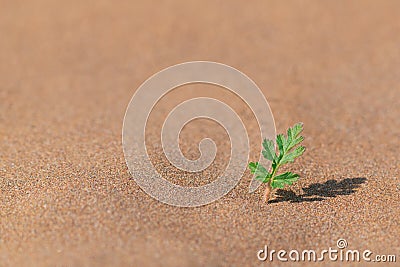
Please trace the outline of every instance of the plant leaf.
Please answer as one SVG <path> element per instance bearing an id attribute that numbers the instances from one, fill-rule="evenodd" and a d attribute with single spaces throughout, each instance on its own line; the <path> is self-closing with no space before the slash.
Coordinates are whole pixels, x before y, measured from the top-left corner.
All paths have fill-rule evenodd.
<path id="1" fill-rule="evenodd" d="M 271 161 L 276 161 L 277 159 L 275 152 L 275 147 L 273 141 L 268 139 L 264 139 L 263 144 L 264 149 L 262 152 L 263 156 L 267 159 Z"/>
<path id="2" fill-rule="evenodd" d="M 290 147 L 289 147 L 291 144 L 293 137 L 293 133 L 292 128 L 289 127 L 287 131 L 287 138 L 286 147 L 286 151 L 290 149 Z"/>
<path id="3" fill-rule="evenodd" d="M 300 175 L 290 172 L 286 172 L 277 176 L 276 176 L 272 179 L 271 186 L 273 189 L 278 188 L 284 188 L 285 185 L 290 185 L 294 182 L 298 180 L 299 176 Z"/>
<path id="4" fill-rule="evenodd" d="M 304 140 L 304 137 L 302 136 L 300 136 L 298 137 L 292 141 L 292 147 L 293 147 L 300 143 Z"/>
<path id="5" fill-rule="evenodd" d="M 295 159 L 303 154 L 305 150 L 305 147 L 303 146 L 299 146 L 293 151 L 289 153 L 286 153 L 282 158 L 280 162 L 280 164 L 285 164 L 291 162 L 293 162 Z"/>
<path id="6" fill-rule="evenodd" d="M 285 152 L 288 151 L 289 151 L 302 141 L 303 141 L 304 138 L 301 136 L 299 138 L 299 134 L 303 131 L 303 124 L 301 123 L 296 123 L 291 129 L 290 126 L 288 130 L 287 131 L 287 135 L 288 135 L 286 144 L 285 148 Z"/>
<path id="7" fill-rule="evenodd" d="M 279 157 L 281 158 L 283 154 L 284 156 L 286 144 L 286 140 L 283 134 L 279 134 L 278 136 L 277 134 L 276 140 L 279 150 Z"/>
<path id="8" fill-rule="evenodd" d="M 301 122 L 296 124 L 292 127 L 292 131 L 293 137 L 297 137 L 303 130 L 303 122 L 302 124 Z"/>
<path id="9" fill-rule="evenodd" d="M 271 175 L 262 165 L 257 162 L 250 162 L 249 165 L 248 164 L 251 173 L 255 174 L 255 179 L 258 180 L 259 180 L 265 183 L 269 181 L 271 177 Z"/>

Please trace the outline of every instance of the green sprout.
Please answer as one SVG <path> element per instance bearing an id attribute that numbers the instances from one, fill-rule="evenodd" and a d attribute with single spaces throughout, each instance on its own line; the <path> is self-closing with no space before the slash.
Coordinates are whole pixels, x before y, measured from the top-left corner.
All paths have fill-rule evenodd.
<path id="1" fill-rule="evenodd" d="M 264 138 L 262 154 L 268 160 L 272 162 L 271 171 L 269 171 L 257 162 L 249 162 L 249 168 L 251 173 L 255 174 L 255 179 L 259 180 L 267 184 L 264 197 L 265 201 L 269 201 L 271 190 L 277 188 L 284 188 L 285 185 L 290 185 L 299 179 L 299 175 L 291 172 L 286 172 L 281 174 L 277 174 L 279 167 L 285 164 L 290 163 L 303 154 L 305 150 L 305 146 L 296 146 L 304 140 L 304 137 L 300 135 L 303 129 L 303 123 L 298 123 L 287 130 L 287 138 L 283 133 L 276 136 L 276 141 L 279 151 L 276 151 L 274 141 Z"/>

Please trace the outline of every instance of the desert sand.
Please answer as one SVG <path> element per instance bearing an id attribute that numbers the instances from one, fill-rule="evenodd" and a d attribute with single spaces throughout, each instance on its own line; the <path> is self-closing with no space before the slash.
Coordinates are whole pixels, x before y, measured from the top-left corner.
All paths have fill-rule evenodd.
<path id="1" fill-rule="evenodd" d="M 41 1 L 1 1 L 0 14 L 0 266 L 261 266 L 256 253 L 266 245 L 272 249 L 324 249 L 335 246 L 339 238 L 347 239 L 349 249 L 370 250 L 377 254 L 397 254 L 397 267 L 400 260 L 399 222 L 400 208 L 399 152 L 400 120 L 400 4 L 396 1 L 259 1 L 248 3 L 237 1 L 145 1 L 141 3 L 132 1 Z M 122 123 L 126 107 L 135 91 L 148 77 L 168 66 L 192 60 L 208 60 L 228 64 L 247 74 L 262 90 L 272 109 L 278 133 L 301 120 L 304 124 L 306 153 L 289 168 L 302 176 L 298 183 L 275 193 L 269 205 L 262 201 L 263 187 L 252 194 L 247 193 L 251 174 L 246 172 L 237 187 L 218 201 L 199 208 L 177 208 L 160 203 L 144 193 L 130 176 L 124 158 L 121 141 Z M 198 140 L 209 134 L 219 147 L 217 160 L 209 169 L 199 174 L 187 174 L 174 170 L 160 153 L 159 130 L 162 116 L 153 115 L 148 126 L 148 145 L 152 161 L 173 182 L 184 185 L 201 185 L 213 180 L 223 167 L 229 147 L 223 130 L 213 123 L 200 121 L 186 128 L 182 134 L 181 147 L 188 157 L 196 157 Z M 251 161 L 258 158 L 260 146 L 256 125 L 243 103 L 212 86 L 195 85 L 172 94 L 159 105 L 162 115 L 175 103 L 195 95 L 215 96 L 232 104 L 248 125 L 251 142 Z M 325 266 L 342 266 L 341 262 L 326 261 L 319 263 Z"/>

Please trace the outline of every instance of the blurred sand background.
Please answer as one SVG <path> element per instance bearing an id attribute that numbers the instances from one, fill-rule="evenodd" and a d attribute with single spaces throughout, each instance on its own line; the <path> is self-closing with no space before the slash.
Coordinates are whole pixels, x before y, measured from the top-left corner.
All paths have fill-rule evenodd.
<path id="1" fill-rule="evenodd" d="M 260 266 L 255 252 L 267 245 L 272 249 L 323 249 L 336 246 L 336 239 L 346 238 L 350 249 L 368 249 L 378 254 L 396 254 L 400 262 L 399 220 L 400 52 L 400 3 L 395 1 L 144 1 L 0 1 L 0 266 Z M 290 168 L 303 176 L 297 184 L 277 193 L 269 206 L 262 202 L 262 187 L 254 194 L 246 193 L 251 174 L 247 172 L 237 187 L 219 201 L 200 208 L 177 208 L 162 204 L 145 194 L 130 177 L 124 160 L 121 143 L 121 131 L 124 112 L 136 88 L 151 75 L 170 65 L 193 60 L 207 60 L 225 63 L 242 71 L 254 80 L 263 91 L 273 111 L 278 133 L 299 120 L 305 123 L 307 153 Z M 184 129 L 181 142 L 187 157 L 196 157 L 197 139 L 209 134 L 220 147 L 218 160 L 210 169 L 199 175 L 184 175 L 174 171 L 159 153 L 158 131 L 161 116 L 152 116 L 148 139 L 153 163 L 176 183 L 196 185 L 212 179 L 219 172 L 226 156 L 226 136 L 221 129 L 209 122 L 209 131 L 198 131 L 200 122 Z M 176 100 L 201 93 L 230 101 L 249 122 L 249 129 L 255 129 L 251 114 L 234 98 L 210 86 L 196 86 L 169 96 L 164 102 L 164 112 Z M 259 142 L 253 139 L 251 161 L 258 157 Z M 326 261 L 324 265 L 342 265 Z M 251 136 L 257 137 L 257 132 L 250 130 Z"/>

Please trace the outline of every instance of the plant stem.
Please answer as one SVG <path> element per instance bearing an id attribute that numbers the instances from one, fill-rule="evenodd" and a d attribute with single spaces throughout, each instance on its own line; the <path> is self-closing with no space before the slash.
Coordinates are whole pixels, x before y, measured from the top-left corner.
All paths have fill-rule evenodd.
<path id="1" fill-rule="evenodd" d="M 269 181 L 266 186 L 265 192 L 264 195 L 264 201 L 268 202 L 269 200 L 272 189 Z"/>
<path id="2" fill-rule="evenodd" d="M 269 201 L 272 190 L 271 184 L 275 175 L 275 174 L 280 166 L 280 163 L 277 163 L 275 167 L 276 168 L 272 167 L 271 180 L 267 183 L 264 195 L 264 201 L 268 202 Z"/>
<path id="3" fill-rule="evenodd" d="M 273 168 L 271 176 L 271 181 L 272 179 L 275 175 L 275 174 L 279 167 L 280 166 L 279 163 L 278 163 L 275 168 Z"/>

